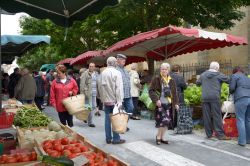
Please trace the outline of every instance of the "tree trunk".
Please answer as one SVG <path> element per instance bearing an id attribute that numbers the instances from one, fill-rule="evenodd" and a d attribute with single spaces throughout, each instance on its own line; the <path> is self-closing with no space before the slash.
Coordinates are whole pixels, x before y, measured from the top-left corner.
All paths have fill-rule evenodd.
<path id="1" fill-rule="evenodd" d="M 154 59 L 150 58 L 147 58 L 148 67 L 149 73 L 149 74 L 153 76 L 154 74 Z"/>

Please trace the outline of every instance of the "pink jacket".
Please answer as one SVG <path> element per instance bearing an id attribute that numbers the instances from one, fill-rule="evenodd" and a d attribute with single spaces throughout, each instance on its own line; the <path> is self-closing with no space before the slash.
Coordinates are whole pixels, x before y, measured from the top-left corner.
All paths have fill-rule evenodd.
<path id="1" fill-rule="evenodd" d="M 73 95 L 77 95 L 78 89 L 78 88 L 77 84 L 75 80 L 69 77 L 67 77 L 67 80 L 64 85 L 60 80 L 61 79 L 57 79 L 53 80 L 50 91 L 50 102 L 53 107 L 59 112 L 63 112 L 67 111 L 64 106 L 62 102 L 62 100 L 70 96 L 69 93 L 71 90 L 73 93 Z"/>

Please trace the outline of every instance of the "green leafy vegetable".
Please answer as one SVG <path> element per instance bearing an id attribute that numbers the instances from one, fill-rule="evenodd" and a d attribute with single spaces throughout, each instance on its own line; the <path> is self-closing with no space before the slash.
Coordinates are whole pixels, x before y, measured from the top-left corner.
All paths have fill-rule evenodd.
<path id="1" fill-rule="evenodd" d="M 14 125 L 21 127 L 27 128 L 30 127 L 34 127 L 47 126 L 52 119 L 48 117 L 44 114 L 36 107 L 27 106 L 23 106 L 20 110 L 18 110 L 16 115 L 15 116 L 14 121 Z"/>

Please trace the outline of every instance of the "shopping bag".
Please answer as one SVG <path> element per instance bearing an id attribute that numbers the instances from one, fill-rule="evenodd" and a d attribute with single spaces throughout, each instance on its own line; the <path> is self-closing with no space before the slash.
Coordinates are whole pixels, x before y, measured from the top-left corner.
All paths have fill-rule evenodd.
<path id="1" fill-rule="evenodd" d="M 69 113 L 70 114 L 72 115 L 85 110 L 84 106 L 85 102 L 85 95 L 81 94 L 78 95 L 65 98 L 62 102 L 66 109 Z"/>
<path id="2" fill-rule="evenodd" d="M 224 123 L 223 125 L 224 131 L 226 136 L 231 137 L 238 137 L 238 132 L 236 122 L 237 121 L 236 118 L 226 118 L 228 119 L 224 119 Z"/>
<path id="3" fill-rule="evenodd" d="M 112 127 L 112 130 L 117 133 L 121 133 L 119 134 L 125 133 L 127 129 L 127 125 L 129 116 L 125 111 L 126 110 L 119 109 L 118 105 L 116 104 L 113 110 L 113 114 L 110 114 L 111 123 Z"/>
<path id="4" fill-rule="evenodd" d="M 143 87 L 143 89 L 141 95 L 139 96 L 139 100 L 143 102 L 145 104 L 146 108 L 152 111 L 155 110 L 156 106 L 151 99 L 149 95 L 148 85 L 146 83 Z"/>
<path id="5" fill-rule="evenodd" d="M 235 109 L 234 102 L 232 101 L 224 101 L 222 104 L 222 105 L 221 109 L 223 113 L 235 113 Z"/>
<path id="6" fill-rule="evenodd" d="M 193 126 L 192 113 L 190 106 L 182 105 L 180 105 L 180 108 L 177 113 L 177 133 L 180 134 L 188 134 L 192 133 Z"/>

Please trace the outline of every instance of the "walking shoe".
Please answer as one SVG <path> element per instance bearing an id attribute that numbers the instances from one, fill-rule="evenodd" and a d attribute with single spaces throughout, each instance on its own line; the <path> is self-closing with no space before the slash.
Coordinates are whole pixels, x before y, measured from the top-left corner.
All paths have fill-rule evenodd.
<path id="1" fill-rule="evenodd" d="M 170 143 L 166 140 L 162 140 L 161 138 L 161 143 L 165 144 L 169 144 Z"/>
<path id="2" fill-rule="evenodd" d="M 241 144 L 238 143 L 239 146 L 245 147 L 245 145 Z"/>
<path id="3" fill-rule="evenodd" d="M 113 140 L 112 144 L 122 144 L 126 142 L 125 140 L 121 139 L 119 141 L 115 141 L 115 143 Z"/>
<path id="4" fill-rule="evenodd" d="M 82 122 L 87 123 L 87 121 L 85 120 Z"/>
<path id="5" fill-rule="evenodd" d="M 94 124 L 90 124 L 87 126 L 91 127 L 95 127 L 95 125 Z"/>
<path id="6" fill-rule="evenodd" d="M 231 140 L 231 138 L 226 136 L 222 136 L 224 137 L 220 137 L 217 139 L 222 140 Z"/>
<path id="7" fill-rule="evenodd" d="M 111 144 L 113 142 L 110 140 L 106 140 L 107 145 L 108 144 Z"/>
<path id="8" fill-rule="evenodd" d="M 158 139 L 156 135 L 156 144 L 159 145 L 161 144 L 161 139 Z"/>

